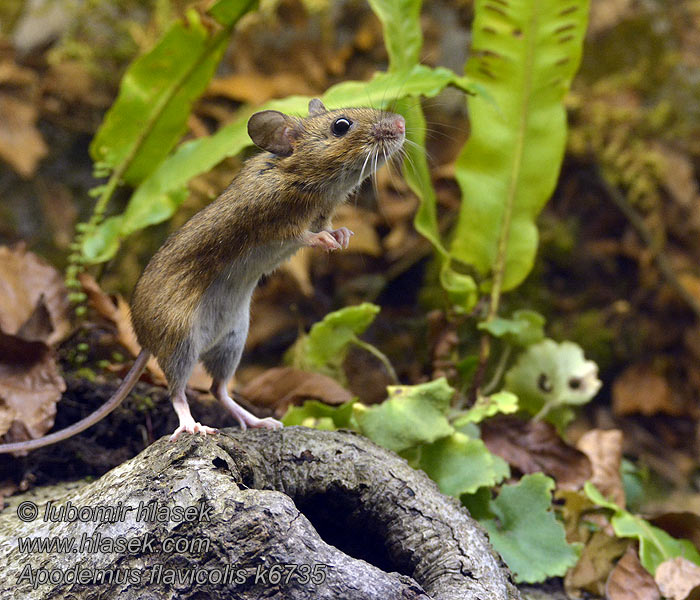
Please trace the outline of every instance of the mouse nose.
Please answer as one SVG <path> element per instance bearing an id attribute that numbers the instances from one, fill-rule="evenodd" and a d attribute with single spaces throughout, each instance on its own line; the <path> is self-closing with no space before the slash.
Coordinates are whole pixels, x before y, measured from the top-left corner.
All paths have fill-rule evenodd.
<path id="1" fill-rule="evenodd" d="M 399 115 L 394 121 L 394 125 L 396 129 L 399 133 L 405 133 L 405 121 L 403 117 Z"/>

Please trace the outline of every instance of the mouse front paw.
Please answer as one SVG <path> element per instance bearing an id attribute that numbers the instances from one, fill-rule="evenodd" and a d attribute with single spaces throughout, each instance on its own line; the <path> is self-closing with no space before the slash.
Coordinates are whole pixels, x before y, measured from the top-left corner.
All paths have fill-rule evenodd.
<path id="1" fill-rule="evenodd" d="M 342 227 L 335 230 L 330 230 L 329 232 L 340 245 L 344 249 L 348 248 L 350 237 L 355 233 L 346 227 Z"/>
<path id="2" fill-rule="evenodd" d="M 318 247 L 328 251 L 341 249 L 342 245 L 331 232 L 323 230 L 317 233 L 311 232 L 307 232 L 303 240 L 305 245 L 312 247 Z"/>

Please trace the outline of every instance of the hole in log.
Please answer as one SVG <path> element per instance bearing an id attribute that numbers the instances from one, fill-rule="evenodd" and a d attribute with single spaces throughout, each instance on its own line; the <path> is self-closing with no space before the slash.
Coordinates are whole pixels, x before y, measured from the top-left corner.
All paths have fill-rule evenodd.
<path id="1" fill-rule="evenodd" d="M 358 496 L 358 491 L 331 487 L 327 492 L 294 499 L 296 505 L 311 523 L 324 541 L 334 546 L 351 557 L 363 560 L 387 572 L 395 571 L 408 576 L 412 576 L 412 571 L 407 564 L 398 564 L 391 559 L 386 547 L 386 531 L 382 524 L 375 522 L 369 514 L 362 510 L 363 505 Z"/>

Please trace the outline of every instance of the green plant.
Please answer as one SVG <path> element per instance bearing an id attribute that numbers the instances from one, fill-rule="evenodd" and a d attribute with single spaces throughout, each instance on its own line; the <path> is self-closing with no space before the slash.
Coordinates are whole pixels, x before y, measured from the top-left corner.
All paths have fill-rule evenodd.
<path id="1" fill-rule="evenodd" d="M 77 247 L 80 251 L 69 271 L 70 279 L 80 270 L 78 264 L 92 265 L 104 262 L 113 257 L 123 239 L 137 230 L 168 220 L 186 197 L 188 181 L 227 158 L 236 155 L 252 143 L 247 134 L 246 124 L 253 108 L 242 108 L 237 118 L 214 134 L 183 143 L 175 148 L 186 129 L 186 122 L 193 103 L 206 88 L 237 21 L 256 5 L 253 0 L 218 0 L 207 12 L 220 26 L 212 32 L 203 26 L 201 17 L 193 10 L 187 12 L 187 22 L 176 21 L 152 50 L 135 60 L 124 75 L 117 100 L 108 112 L 91 146 L 97 175 L 109 177 L 107 183 L 93 190 L 98 199 L 90 221 L 80 227 Z M 417 19 L 399 19 L 401 26 L 388 26 L 395 46 L 388 72 L 377 72 L 370 82 L 347 81 L 329 88 L 321 98 L 328 108 L 351 105 L 369 105 L 383 107 L 398 98 L 435 95 L 450 84 L 471 93 L 477 89 L 468 79 L 444 68 L 432 69 L 417 62 L 422 36 Z M 294 114 L 305 114 L 310 97 L 295 96 L 270 102 L 256 109 L 274 109 Z M 105 212 L 117 186 L 127 184 L 135 189 L 124 212 L 105 219 Z M 393 19 L 397 7 L 394 2 L 376 0 L 372 6 Z M 420 9 L 420 1 L 413 0 L 404 6 L 415 12 Z M 397 57 L 414 56 L 409 62 Z"/>
<path id="2" fill-rule="evenodd" d="M 442 492 L 462 500 L 489 531 L 492 542 L 521 581 L 538 582 L 549 576 L 561 575 L 577 561 L 578 547 L 566 544 L 563 528 L 551 510 L 552 480 L 540 474 L 524 478 L 518 485 L 504 487 L 497 499 L 491 500 L 490 489 L 510 476 L 510 468 L 504 460 L 490 452 L 480 437 L 479 423 L 498 414 L 511 414 L 519 410 L 518 397 L 509 391 L 498 392 L 488 397 L 482 395 L 468 410 L 456 411 L 451 407 L 456 393 L 444 377 L 424 384 L 388 386 L 388 399 L 377 405 L 367 406 L 356 400 L 334 408 L 313 400 L 289 409 L 282 422 L 287 426 L 300 425 L 327 430 L 343 428 L 358 431 L 380 445 L 404 456 L 413 467 L 421 469 L 437 483 Z M 367 328 L 378 313 L 378 307 L 366 304 L 339 310 L 328 315 L 294 346 L 290 353 L 295 365 L 336 375 L 349 341 Z M 502 325 L 503 335 L 516 335 L 520 339 L 538 337 L 519 329 Z"/>
<path id="3" fill-rule="evenodd" d="M 474 0 L 473 49 L 464 75 L 419 64 L 422 39 L 419 17 L 422 0 L 369 0 L 382 25 L 389 58 L 388 71 L 376 73 L 369 82 L 346 81 L 329 88 L 321 97 L 328 108 L 351 105 L 395 106 L 406 118 L 408 139 L 404 169 L 408 184 L 421 200 L 414 226 L 432 243 L 440 266 L 440 281 L 455 312 L 470 316 L 480 296 L 486 300 L 486 311 L 475 312 L 482 335 L 479 356 L 462 358 L 461 365 L 475 364 L 470 408 L 444 378 L 416 386 L 390 386 L 388 400 L 374 407 L 355 402 L 334 409 L 314 402 L 289 410 L 284 423 L 330 428 L 349 427 L 404 455 L 414 466 L 424 469 L 445 492 L 470 503 L 482 499 L 482 522 L 493 529 L 493 541 L 526 582 L 560 574 L 574 561 L 577 552 L 565 543 L 562 529 L 550 511 L 551 481 L 541 476 L 526 478 L 491 501 L 489 489 L 511 474 L 507 463 L 490 453 L 480 438 L 479 423 L 498 414 L 523 410 L 553 420 L 562 404 L 571 404 L 571 396 L 559 394 L 553 405 L 545 395 L 534 400 L 525 391 L 540 384 L 545 369 L 555 369 L 557 381 L 568 382 L 583 359 L 571 344 L 559 346 L 544 338 L 544 318 L 531 311 L 515 311 L 508 319 L 499 315 L 502 294 L 517 287 L 532 269 L 538 238 L 535 219 L 555 187 L 563 155 L 567 129 L 563 99 L 579 64 L 589 0 L 544 0 L 537 2 Z M 193 102 L 201 95 L 212 75 L 238 19 L 255 6 L 253 0 L 217 0 L 207 13 L 218 25 L 207 29 L 199 13 L 189 10 L 185 21 L 174 22 L 154 48 L 131 64 L 121 84 L 119 97 L 108 113 L 91 147 L 97 174 L 109 179 L 94 191 L 98 199 L 91 220 L 80 227 L 67 277 L 75 289 L 79 269 L 108 261 L 130 233 L 170 218 L 186 197 L 188 181 L 251 144 L 245 125 L 253 107 L 243 107 L 235 119 L 212 135 L 180 143 Z M 425 118 L 416 97 L 433 97 L 449 85 L 467 92 L 472 135 L 458 157 L 456 175 L 463 197 L 455 229 L 444 240 L 438 228 L 436 201 L 425 151 Z M 328 315 L 288 355 L 295 364 L 342 378 L 341 362 L 349 344 L 360 345 L 391 367 L 382 354 L 358 338 L 375 316 L 379 308 L 366 304 Z M 519 562 L 537 532 L 522 524 L 514 513 L 514 505 L 525 514 L 535 510 L 551 551 L 535 557 L 527 570 Z M 294 96 L 266 103 L 262 108 L 304 115 L 309 97 Z M 105 217 L 115 190 L 124 184 L 134 189 L 123 213 Z M 513 350 L 522 350 L 522 355 L 506 376 L 506 389 L 501 384 Z M 495 365 L 490 364 L 492 340 L 498 340 L 503 350 Z M 486 386 L 482 380 L 490 367 L 493 376 Z M 537 355 L 539 344 L 549 352 L 546 358 Z M 563 359 L 561 353 L 575 354 L 579 360 Z"/>
<path id="4" fill-rule="evenodd" d="M 562 575 L 576 562 L 579 548 L 567 545 L 563 529 L 551 510 L 552 480 L 541 475 L 527 476 L 517 485 L 504 487 L 499 497 L 492 500 L 489 489 L 510 475 L 506 462 L 490 453 L 480 438 L 478 424 L 486 418 L 519 410 L 553 421 L 562 428 L 573 415 L 568 405 L 589 401 L 600 385 L 595 367 L 571 341 L 560 345 L 544 338 L 544 319 L 534 311 L 518 310 L 509 319 L 499 316 L 502 293 L 517 288 L 532 268 L 538 240 L 535 219 L 553 191 L 563 158 L 567 129 L 563 100 L 580 60 L 588 9 L 587 0 L 526 3 L 475 1 L 472 56 L 467 64 L 466 75 L 480 93 L 468 99 L 472 134 L 457 160 L 457 179 L 463 196 L 456 227 L 446 240 L 439 234 L 435 194 L 425 153 L 425 121 L 420 105 L 397 104 L 407 121 L 409 142 L 404 172 L 409 185 L 422 200 L 414 225 L 433 245 L 440 264 L 440 281 L 456 311 L 468 316 L 482 295 L 487 299 L 487 307 L 476 326 L 483 333 L 477 361 L 466 356 L 461 362 L 476 362 L 471 409 L 454 410 L 458 396 L 444 379 L 415 386 L 390 386 L 388 399 L 378 406 L 367 407 L 358 402 L 336 409 L 343 419 L 332 417 L 334 412 L 311 405 L 291 409 L 284 423 L 354 428 L 383 446 L 399 452 L 433 478 L 444 492 L 461 499 L 476 511 L 478 499 L 482 510 L 476 515 L 491 534 L 491 539 L 521 581 L 540 581 L 549 576 Z M 389 73 L 405 71 L 418 65 L 415 2 L 371 3 L 382 21 L 390 62 Z M 486 387 L 482 380 L 489 364 L 492 341 L 497 339 L 503 350 Z M 514 348 L 523 352 L 505 376 L 506 388 L 497 393 Z M 532 552 L 536 545 L 545 545 L 545 552 Z M 414 18 L 397 19 L 399 10 Z"/>
<path id="5" fill-rule="evenodd" d="M 601 493 L 591 482 L 587 482 L 583 489 L 590 500 L 599 506 L 612 511 L 611 524 L 615 533 L 619 537 L 635 538 L 639 543 L 639 557 L 641 563 L 647 571 L 654 575 L 658 566 L 664 562 L 673 558 L 682 557 L 700 566 L 700 554 L 690 540 L 674 538 L 663 530 L 650 524 L 648 521 L 630 513 L 613 502 L 605 498 Z"/>

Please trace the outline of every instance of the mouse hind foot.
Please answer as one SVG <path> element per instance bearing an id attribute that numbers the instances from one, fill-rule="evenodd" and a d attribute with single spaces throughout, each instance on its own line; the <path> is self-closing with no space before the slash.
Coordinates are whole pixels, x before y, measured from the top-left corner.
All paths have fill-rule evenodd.
<path id="1" fill-rule="evenodd" d="M 260 419 L 235 402 L 228 394 L 225 381 L 221 380 L 214 380 L 211 390 L 216 399 L 220 401 L 238 422 L 242 430 L 249 428 L 262 428 L 275 429 L 282 428 L 283 424 L 279 421 L 271 417 Z"/>
<path id="2" fill-rule="evenodd" d="M 185 432 L 192 434 L 199 433 L 203 435 L 219 433 L 217 429 L 203 425 L 195 421 L 191 414 L 184 390 L 183 391 L 174 393 L 172 397 L 172 403 L 179 420 L 179 425 L 169 438 L 171 442 L 176 441 L 181 434 Z"/>

